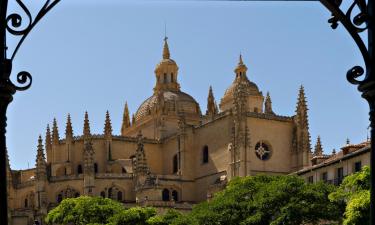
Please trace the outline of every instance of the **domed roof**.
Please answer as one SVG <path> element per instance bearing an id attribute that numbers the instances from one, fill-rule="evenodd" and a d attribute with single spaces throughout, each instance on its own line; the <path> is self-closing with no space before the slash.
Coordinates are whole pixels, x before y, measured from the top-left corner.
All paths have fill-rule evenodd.
<path id="1" fill-rule="evenodd" d="M 245 92 L 249 95 L 261 95 L 261 94 L 257 85 L 246 78 L 245 79 L 237 78 L 236 79 L 226 90 L 223 97 L 224 98 L 231 96 L 233 96 L 234 92 L 240 85 L 240 84 L 244 86 L 242 87 L 245 87 Z"/>
<path id="2" fill-rule="evenodd" d="M 182 113 L 185 114 L 195 114 L 200 116 L 200 109 L 199 105 L 194 98 L 186 93 L 179 91 L 164 91 L 159 93 L 155 93 L 141 104 L 135 115 L 136 122 L 142 120 L 145 116 L 150 115 L 154 112 L 159 111 L 157 110 L 162 110 L 166 113 L 174 112 L 178 115 Z"/>

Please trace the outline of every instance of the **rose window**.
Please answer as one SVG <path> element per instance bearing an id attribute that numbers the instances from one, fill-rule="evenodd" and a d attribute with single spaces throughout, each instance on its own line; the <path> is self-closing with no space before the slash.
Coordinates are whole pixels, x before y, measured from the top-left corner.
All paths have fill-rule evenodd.
<path id="1" fill-rule="evenodd" d="M 255 146 L 255 152 L 257 157 L 261 160 L 265 160 L 269 159 L 271 155 L 271 151 L 268 145 L 262 142 L 258 142 Z"/>

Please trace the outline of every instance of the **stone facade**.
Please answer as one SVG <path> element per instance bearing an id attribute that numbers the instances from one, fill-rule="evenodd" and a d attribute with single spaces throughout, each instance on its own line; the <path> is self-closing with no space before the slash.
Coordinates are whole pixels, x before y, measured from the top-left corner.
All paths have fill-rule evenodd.
<path id="1" fill-rule="evenodd" d="M 259 173 L 274 174 L 289 174 L 311 166 L 312 152 L 311 152 L 306 100 L 303 87 L 300 87 L 295 116 L 281 116 L 276 114 L 272 108 L 272 102 L 269 93 L 264 97 L 257 85 L 248 79 L 246 66 L 241 56 L 235 70 L 234 80 L 223 96 L 218 107 L 215 100 L 212 88 L 209 89 L 206 114 L 202 114 L 199 104 L 188 94 L 181 91 L 178 81 L 178 67 L 176 62 L 171 59 L 167 40 L 165 38 L 162 59 L 155 69 L 156 83 L 152 96 L 143 102 L 134 115 L 130 117 L 127 103 L 125 107 L 121 130 L 121 135 L 113 135 L 110 117 L 108 111 L 105 117 L 103 134 L 91 134 L 88 112 L 85 113 L 83 136 L 74 136 L 70 117 L 68 114 L 64 138 L 60 137 L 56 119 L 52 125 L 52 131 L 47 127 L 44 146 L 41 136 L 38 141 L 37 151 L 36 168 L 27 170 L 8 170 L 9 180 L 9 205 L 12 224 L 31 224 L 34 219 L 41 221 L 48 211 L 54 207 L 63 199 L 85 195 L 108 197 L 119 201 L 128 206 L 140 205 L 154 206 L 161 210 L 167 208 L 190 210 L 193 204 L 206 200 L 223 188 L 232 177 L 254 175 Z"/>

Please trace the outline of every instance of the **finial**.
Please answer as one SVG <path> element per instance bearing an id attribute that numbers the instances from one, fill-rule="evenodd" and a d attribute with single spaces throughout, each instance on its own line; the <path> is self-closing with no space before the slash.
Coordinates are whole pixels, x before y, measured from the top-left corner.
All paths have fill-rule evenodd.
<path id="1" fill-rule="evenodd" d="M 243 65 L 243 63 L 242 54 L 240 52 L 239 59 L 239 65 Z"/>
<path id="2" fill-rule="evenodd" d="M 332 155 L 335 155 L 336 154 L 336 150 L 335 147 L 332 151 Z"/>
<path id="3" fill-rule="evenodd" d="M 322 156 L 323 154 L 323 150 L 321 142 L 321 139 L 319 135 L 317 138 L 317 141 L 315 147 L 314 155 L 317 156 Z"/>
<path id="4" fill-rule="evenodd" d="M 163 55 L 163 59 L 170 59 L 170 53 L 168 44 L 167 39 L 168 41 L 168 37 L 165 36 L 164 39 Z"/>
<path id="5" fill-rule="evenodd" d="M 208 115 L 212 116 L 217 114 L 218 112 L 218 107 L 217 107 L 215 99 L 213 94 L 212 85 L 211 87 L 210 85 L 209 90 L 207 101 L 207 108 L 206 115 Z"/>
<path id="6" fill-rule="evenodd" d="M 104 134 L 106 138 L 107 136 L 107 138 L 112 136 L 112 128 L 109 112 L 107 109 L 106 114 L 104 129 Z"/>
<path id="7" fill-rule="evenodd" d="M 265 106 L 265 110 L 264 110 L 266 114 L 274 114 L 273 110 L 272 109 L 272 103 L 271 98 L 269 92 L 267 92 L 266 97 L 264 104 Z"/>
<path id="8" fill-rule="evenodd" d="M 346 140 L 346 145 L 350 145 L 350 141 L 348 137 Z"/>
<path id="9" fill-rule="evenodd" d="M 136 122 L 136 119 L 134 114 L 132 114 L 132 126 L 134 126 Z"/>

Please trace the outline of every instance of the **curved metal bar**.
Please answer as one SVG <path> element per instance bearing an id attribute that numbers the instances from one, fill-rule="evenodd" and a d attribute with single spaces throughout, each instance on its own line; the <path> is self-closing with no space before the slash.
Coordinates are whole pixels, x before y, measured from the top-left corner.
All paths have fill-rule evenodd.
<path id="1" fill-rule="evenodd" d="M 10 82 L 16 91 L 22 91 L 26 90 L 30 88 L 32 83 L 32 77 L 30 73 L 26 71 L 22 71 L 17 74 L 17 82 L 20 84 L 27 84 L 23 86 L 18 86 L 13 83 L 10 80 Z"/>
<path id="2" fill-rule="evenodd" d="M 25 12 L 29 19 L 29 24 L 23 30 L 17 31 L 12 28 L 8 25 L 9 21 L 12 21 L 12 25 L 16 28 L 21 26 L 22 22 L 22 17 L 20 14 L 14 13 L 8 16 L 6 20 L 7 22 L 7 31 L 14 35 L 22 36 L 15 49 L 10 59 L 13 61 L 20 47 L 30 32 L 37 23 L 61 0 L 54 0 L 51 4 L 51 0 L 47 0 L 46 2 L 35 17 L 34 20 L 32 17 L 29 11 L 26 6 L 22 3 L 22 0 L 16 0 L 17 2 Z"/>
<path id="3" fill-rule="evenodd" d="M 366 13 L 366 5 L 364 1 L 356 0 L 353 1 L 346 14 L 343 13 L 339 7 L 341 3 L 336 4 L 331 0 L 320 0 L 321 3 L 332 13 L 333 17 L 328 22 L 332 23 L 332 27 L 334 30 L 337 26 L 337 23 L 339 20 L 351 36 L 357 45 L 361 53 L 364 60 L 365 66 L 365 70 L 360 66 L 355 66 L 347 72 L 347 78 L 350 83 L 359 85 L 363 83 L 363 81 L 367 79 L 368 75 L 371 70 L 371 59 L 366 46 L 362 39 L 358 34 L 368 29 L 368 19 Z M 351 16 L 353 9 L 356 5 L 360 8 L 361 12 L 354 19 L 354 21 L 351 20 Z M 366 71 L 365 77 L 362 81 L 357 79 L 364 74 L 364 71 Z M 360 28 L 355 25 L 360 25 L 366 22 L 366 27 Z"/>

